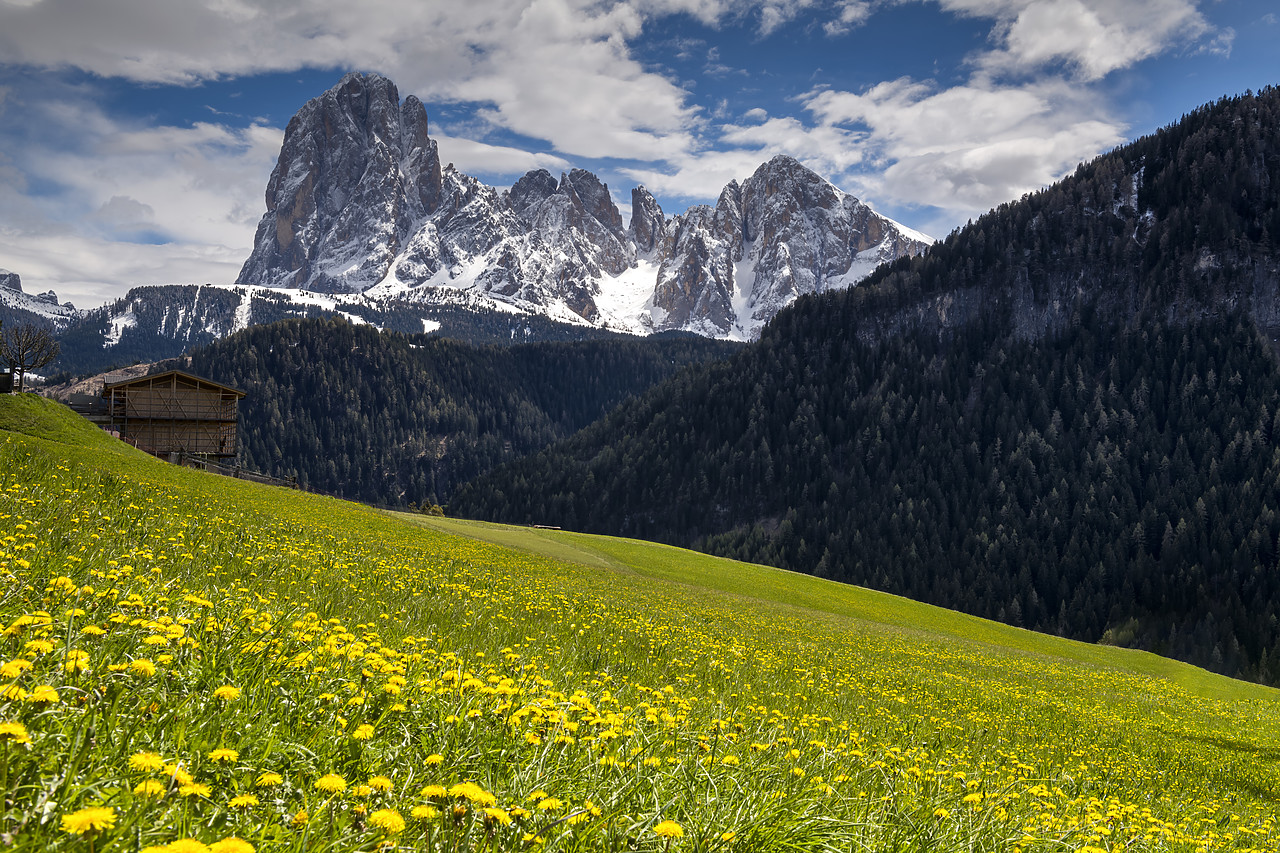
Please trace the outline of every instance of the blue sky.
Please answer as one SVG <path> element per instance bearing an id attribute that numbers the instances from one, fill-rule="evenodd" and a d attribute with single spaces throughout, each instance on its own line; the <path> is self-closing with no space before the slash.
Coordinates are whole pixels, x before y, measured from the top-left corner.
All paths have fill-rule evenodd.
<path id="1" fill-rule="evenodd" d="M 1173 121 L 1203 102 L 1280 82 L 1280 12 L 1273 0 L 439 0 L 432 2 L 321 0 L 0 0 L 0 266 L 19 273 L 28 292 L 48 290 L 89 308 L 141 284 L 234 281 L 265 207 L 264 190 L 290 116 L 350 70 L 381 72 L 424 101 L 442 159 L 495 185 L 508 185 L 530 168 L 590 168 L 608 183 L 625 216 L 632 186 L 646 184 L 670 215 L 715 198 L 728 179 L 742 179 L 774 154 L 789 153 L 874 208 L 912 227 L 940 237 L 991 207 L 1056 180 L 1080 162 Z"/>

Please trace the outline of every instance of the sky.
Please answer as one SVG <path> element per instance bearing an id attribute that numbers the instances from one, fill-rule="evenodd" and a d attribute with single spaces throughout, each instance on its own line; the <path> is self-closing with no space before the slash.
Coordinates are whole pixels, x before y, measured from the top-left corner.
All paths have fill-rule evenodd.
<path id="1" fill-rule="evenodd" d="M 508 186 L 528 169 L 588 168 L 606 181 L 627 222 L 631 187 L 645 184 L 669 216 L 715 199 L 723 187 L 778 154 L 789 154 L 883 214 L 939 238 L 993 207 L 1054 182 L 1083 161 L 1168 124 L 1203 103 L 1280 83 L 1280 5 L 1267 0 L 416 0 L 0 0 L 0 267 L 19 273 L 27 293 L 49 291 L 83 309 L 100 305 L 139 284 L 234 283 L 265 209 L 265 189 L 291 115 L 350 71 L 379 72 L 424 102 L 442 160 L 495 186 Z"/>

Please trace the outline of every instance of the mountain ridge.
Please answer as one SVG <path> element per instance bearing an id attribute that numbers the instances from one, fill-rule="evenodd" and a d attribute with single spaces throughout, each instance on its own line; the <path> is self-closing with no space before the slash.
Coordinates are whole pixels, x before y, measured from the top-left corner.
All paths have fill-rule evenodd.
<path id="1" fill-rule="evenodd" d="M 775 156 L 742 183 L 730 182 L 714 206 L 698 205 L 669 219 L 644 187 L 634 188 L 632 222 L 626 227 L 605 183 L 583 168 L 564 171 L 558 181 L 547 170 L 533 169 L 502 194 L 442 162 L 421 102 L 411 96 L 401 103 L 395 85 L 381 75 L 349 73 L 333 88 L 308 102 L 291 120 L 266 193 L 267 210 L 258 225 L 254 249 L 237 278 L 237 284 L 295 288 L 332 293 L 368 293 L 430 303 L 442 289 L 481 292 L 520 310 L 636 333 L 681 329 L 713 337 L 750 339 L 770 317 L 800 294 L 853 285 L 880 263 L 922 250 L 929 239 L 879 215 L 786 155 Z"/>

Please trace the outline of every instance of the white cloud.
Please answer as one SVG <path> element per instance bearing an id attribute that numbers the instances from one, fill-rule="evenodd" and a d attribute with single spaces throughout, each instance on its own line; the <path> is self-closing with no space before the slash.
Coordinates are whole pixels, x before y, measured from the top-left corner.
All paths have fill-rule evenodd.
<path id="1" fill-rule="evenodd" d="M 521 174 L 530 170 L 543 168 L 553 172 L 571 169 L 572 165 L 568 160 L 552 154 L 528 151 L 512 147 L 491 145 L 471 139 L 448 135 L 433 131 L 430 137 L 437 142 L 442 163 L 451 163 L 462 172 L 488 174 Z"/>
<path id="2" fill-rule="evenodd" d="M 1128 67 L 1180 43 L 1187 43 L 1210 32 L 1211 28 L 1192 0 L 937 0 L 942 8 L 952 12 L 995 20 L 992 41 L 998 46 L 973 58 L 979 68 L 989 74 L 1026 74 L 1047 67 L 1069 66 L 1082 80 L 1098 80 L 1115 70 Z"/>
<path id="3" fill-rule="evenodd" d="M 265 208 L 263 189 L 280 148 L 282 130 L 256 125 L 241 129 L 200 122 L 189 128 L 142 126 L 115 121 L 89 101 L 66 100 L 32 107 L 27 113 L 31 125 L 43 128 L 43 137 L 14 140 L 0 128 L 0 146 L 11 153 L 12 165 L 0 168 L 0 259 L 40 290 L 55 289 L 61 298 L 88 308 L 135 285 L 193 282 L 230 283 L 250 251 L 256 223 Z M 29 191 L 32 184 L 42 188 L 37 195 Z"/>
<path id="4" fill-rule="evenodd" d="M 865 135 L 860 139 L 871 163 L 884 168 L 860 173 L 860 182 L 878 195 L 906 204 L 944 208 L 963 218 L 1053 182 L 1078 163 L 1122 141 L 1124 125 L 1104 112 L 1090 90 L 1052 81 L 1013 87 L 984 88 L 974 84 L 938 90 L 927 84 L 903 79 L 874 86 L 863 94 L 828 91 L 811 92 L 804 101 L 822 127 L 859 128 Z"/>

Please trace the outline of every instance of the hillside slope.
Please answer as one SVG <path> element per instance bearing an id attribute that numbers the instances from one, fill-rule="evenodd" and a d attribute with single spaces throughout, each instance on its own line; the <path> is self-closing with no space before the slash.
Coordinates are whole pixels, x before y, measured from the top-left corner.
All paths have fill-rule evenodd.
<path id="1" fill-rule="evenodd" d="M 171 467 L 126 448 L 49 401 L 0 397 L 0 506 L 14 534 L 0 544 L 0 567 L 17 581 L 0 601 L 7 659 L 0 711 L 12 848 L 20 851 L 201 842 L 217 851 L 362 849 L 386 842 L 440 853 L 457 849 L 554 850 L 723 851 L 869 849 L 952 851 L 1130 849 L 1165 851 L 1271 849 L 1278 843 L 1272 809 L 1280 789 L 1277 693 L 1148 655 L 1054 639 L 831 582 L 641 543 L 388 515 L 350 504 Z M 469 537 L 505 539 L 521 552 Z"/>
<path id="2" fill-rule="evenodd" d="M 457 514 L 516 522 L 539 521 L 585 531 L 651 538 L 874 587 L 1034 629 L 1156 650 L 1232 674 L 1273 682 L 1280 678 L 1279 459 L 1275 448 L 1280 379 L 1271 353 L 1280 303 L 1280 89 L 1204 107 L 1173 127 L 1082 166 L 1071 179 L 989 214 L 920 257 L 882 269 L 853 291 L 800 300 L 734 360 L 671 381 L 560 446 L 493 472 L 459 492 L 450 507 Z"/>
<path id="3" fill-rule="evenodd" d="M 192 352 L 188 369 L 248 392 L 240 407 L 241 464 L 278 477 L 294 476 L 303 487 L 389 506 L 446 502 L 456 487 L 500 463 L 536 451 L 579 430 L 620 403 L 689 366 L 728 356 L 740 347 L 684 334 L 583 342 L 480 347 L 430 336 L 394 334 L 333 319 L 288 321 L 252 328 Z"/>

